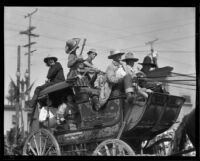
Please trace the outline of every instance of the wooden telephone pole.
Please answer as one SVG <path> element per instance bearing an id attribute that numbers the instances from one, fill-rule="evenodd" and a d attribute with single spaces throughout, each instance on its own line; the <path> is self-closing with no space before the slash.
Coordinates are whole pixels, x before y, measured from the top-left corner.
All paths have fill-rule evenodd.
<path id="1" fill-rule="evenodd" d="M 155 39 L 151 41 L 146 42 L 145 45 L 150 45 L 151 49 L 151 53 L 152 52 L 154 51 L 154 47 L 153 46 L 156 41 L 158 41 L 158 38 Z"/>
<path id="2" fill-rule="evenodd" d="M 22 47 L 27 47 L 28 49 L 28 53 L 24 54 L 27 55 L 28 55 L 28 71 L 27 86 L 29 89 L 30 85 L 30 78 L 31 72 L 30 68 L 31 62 L 31 53 L 32 53 L 37 50 L 35 50 L 31 51 L 31 45 L 36 44 L 36 42 L 31 42 L 31 37 L 39 37 L 39 35 L 31 33 L 33 32 L 30 32 L 36 28 L 35 26 L 31 26 L 31 19 L 33 14 L 37 12 L 37 10 L 36 8 L 33 12 L 29 13 L 25 16 L 25 18 L 29 18 L 29 26 L 27 30 L 19 32 L 21 33 L 19 34 L 23 34 L 28 35 L 28 44 L 27 44 Z M 30 100 L 30 92 L 28 92 L 28 100 Z"/>

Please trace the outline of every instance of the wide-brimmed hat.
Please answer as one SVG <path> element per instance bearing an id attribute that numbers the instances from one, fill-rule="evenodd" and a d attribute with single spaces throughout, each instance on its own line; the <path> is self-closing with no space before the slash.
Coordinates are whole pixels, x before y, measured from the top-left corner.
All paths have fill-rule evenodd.
<path id="1" fill-rule="evenodd" d="M 51 59 L 52 59 L 56 62 L 58 60 L 57 57 L 49 55 L 48 56 L 44 58 L 44 62 L 47 63 L 48 63 L 48 60 Z"/>
<path id="2" fill-rule="evenodd" d="M 66 42 L 65 51 L 68 55 L 69 54 L 76 49 L 79 44 L 79 43 L 81 39 L 79 38 L 73 38 L 71 39 Z"/>
<path id="3" fill-rule="evenodd" d="M 96 49 L 90 49 L 87 53 L 88 55 L 92 53 L 96 53 L 95 54 L 97 57 L 97 53 Z"/>
<path id="4" fill-rule="evenodd" d="M 117 55 L 121 55 L 126 54 L 124 52 L 117 50 L 113 50 L 111 51 L 110 52 L 110 56 L 109 54 L 108 59 L 113 59 L 113 57 L 115 57 Z"/>
<path id="5" fill-rule="evenodd" d="M 148 56 L 146 56 L 143 61 L 143 63 L 137 63 L 143 66 L 147 66 L 155 68 L 157 66 L 154 62 L 153 64 L 152 61 L 150 57 Z"/>
<path id="6" fill-rule="evenodd" d="M 136 62 L 140 59 L 134 57 L 134 53 L 130 52 L 128 52 L 125 56 L 125 58 L 121 60 L 123 61 L 132 60 Z"/>

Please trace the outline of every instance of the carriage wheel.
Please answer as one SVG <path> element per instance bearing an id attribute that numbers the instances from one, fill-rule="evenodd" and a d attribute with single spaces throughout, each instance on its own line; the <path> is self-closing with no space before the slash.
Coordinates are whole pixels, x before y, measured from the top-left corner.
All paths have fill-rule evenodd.
<path id="1" fill-rule="evenodd" d="M 110 140 L 106 140 L 99 144 L 93 153 L 93 156 L 134 156 L 135 154 L 135 153 L 130 146 L 123 141 L 122 140 L 114 139 L 108 139 Z"/>
<path id="2" fill-rule="evenodd" d="M 59 146 L 57 141 L 53 135 L 48 130 L 44 129 L 41 129 L 37 131 L 33 131 L 28 137 L 24 145 L 23 150 L 23 155 L 45 155 L 43 156 L 52 155 L 61 155 L 60 147 Z"/>
<path id="3" fill-rule="evenodd" d="M 157 156 L 167 156 L 169 153 L 171 149 L 171 145 L 172 139 L 170 138 L 164 138 L 159 140 L 158 140 L 153 147 L 154 154 Z"/>

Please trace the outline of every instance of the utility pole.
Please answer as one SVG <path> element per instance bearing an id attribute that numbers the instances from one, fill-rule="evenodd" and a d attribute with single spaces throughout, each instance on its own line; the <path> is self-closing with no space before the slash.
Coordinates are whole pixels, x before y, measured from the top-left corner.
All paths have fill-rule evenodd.
<path id="1" fill-rule="evenodd" d="M 28 55 L 28 71 L 27 86 L 29 89 L 30 85 L 30 78 L 31 72 L 30 68 L 31 62 L 31 53 L 32 53 L 37 50 L 35 50 L 31 51 L 31 45 L 36 44 L 36 42 L 31 42 L 31 37 L 39 37 L 39 35 L 31 33 L 33 32 L 30 32 L 36 28 L 35 26 L 31 26 L 31 19 L 33 14 L 37 12 L 37 10 L 36 8 L 33 12 L 29 13 L 25 16 L 25 18 L 29 18 L 29 26 L 27 30 L 19 32 L 21 33 L 19 34 L 23 34 L 28 35 L 28 44 L 27 44 L 22 47 L 27 47 L 28 49 L 28 53 L 24 54 L 27 55 Z M 30 92 L 28 92 L 28 100 L 30 100 Z"/>
<path id="2" fill-rule="evenodd" d="M 155 51 L 154 50 L 153 46 L 156 40 L 157 42 L 158 40 L 158 38 L 155 39 L 151 41 L 146 42 L 145 45 L 150 45 L 151 49 L 151 52 Z"/>
<path id="3" fill-rule="evenodd" d="M 17 81 L 17 96 L 16 111 L 16 129 L 15 133 L 16 131 L 15 136 L 15 144 L 17 144 L 18 129 L 19 127 L 19 117 L 20 101 L 20 46 L 18 46 L 17 51 L 17 69 L 16 73 Z"/>

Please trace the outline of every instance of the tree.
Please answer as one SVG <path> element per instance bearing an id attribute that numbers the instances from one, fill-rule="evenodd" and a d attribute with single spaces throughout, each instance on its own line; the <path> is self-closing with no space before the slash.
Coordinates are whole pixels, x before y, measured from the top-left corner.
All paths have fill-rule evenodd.
<path id="1" fill-rule="evenodd" d="M 17 86 L 12 79 L 13 78 L 10 78 L 11 80 L 9 85 L 9 89 L 8 94 L 6 97 L 6 98 L 11 105 L 15 104 L 16 103 L 17 95 L 18 95 L 17 90 Z"/>

